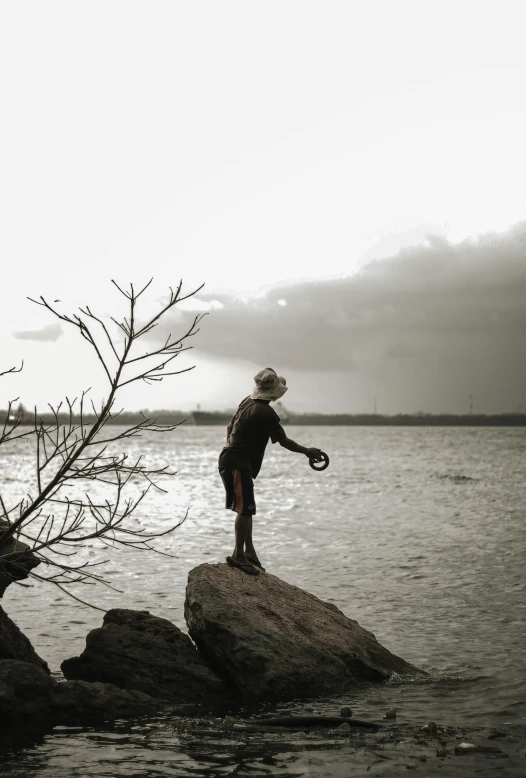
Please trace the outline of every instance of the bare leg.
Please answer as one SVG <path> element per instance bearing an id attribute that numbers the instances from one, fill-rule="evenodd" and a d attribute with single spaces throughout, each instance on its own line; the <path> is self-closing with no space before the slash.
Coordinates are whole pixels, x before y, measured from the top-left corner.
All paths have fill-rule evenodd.
<path id="1" fill-rule="evenodd" d="M 245 550 L 245 545 L 248 533 L 252 526 L 252 517 L 248 515 L 238 514 L 237 513 L 235 521 L 235 546 L 233 554 L 233 558 L 239 561 L 246 561 Z"/>
<path id="2" fill-rule="evenodd" d="M 245 542 L 246 557 L 250 562 L 264 571 L 264 569 L 261 564 L 259 560 L 258 556 L 253 544 L 252 535 L 252 516 L 249 517 L 250 520 L 246 537 Z"/>
<path id="3" fill-rule="evenodd" d="M 252 531 L 253 523 L 252 516 L 246 517 L 249 519 L 247 532 L 245 542 L 245 547 L 246 553 L 252 555 L 256 555 L 255 549 L 253 545 L 252 536 Z"/>

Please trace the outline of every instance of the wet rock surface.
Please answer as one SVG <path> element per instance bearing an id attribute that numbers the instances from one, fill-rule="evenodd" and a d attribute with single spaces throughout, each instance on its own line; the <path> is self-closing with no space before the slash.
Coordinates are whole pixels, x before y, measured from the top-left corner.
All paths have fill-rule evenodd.
<path id="1" fill-rule="evenodd" d="M 131 689 L 141 691 L 153 697 L 181 702 L 198 702 L 202 700 L 223 698 L 229 696 L 226 687 L 209 668 L 194 646 L 189 637 L 168 620 L 153 616 L 149 612 L 115 609 L 105 614 L 102 627 L 91 631 L 86 638 L 86 647 L 81 656 L 65 660 L 61 666 L 66 679 L 110 683 L 122 689 Z"/>
<path id="2" fill-rule="evenodd" d="M 379 644 L 374 635 L 346 616 L 336 607 L 270 574 L 250 576 L 225 564 L 203 564 L 191 571 L 189 575 L 185 606 L 185 616 L 190 634 L 200 651 L 218 675 L 242 697 L 256 699 L 268 697 L 286 699 L 312 697 L 346 689 L 361 681 L 384 681 L 394 673 L 401 675 L 426 675 L 421 671 Z"/>

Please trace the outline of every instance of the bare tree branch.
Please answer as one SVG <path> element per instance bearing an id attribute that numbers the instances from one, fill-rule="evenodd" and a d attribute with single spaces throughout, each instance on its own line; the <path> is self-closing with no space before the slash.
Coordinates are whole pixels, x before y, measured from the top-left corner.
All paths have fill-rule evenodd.
<path id="1" fill-rule="evenodd" d="M 116 421 L 122 412 L 114 410 L 118 389 L 137 381 L 153 382 L 194 369 L 166 370 L 172 361 L 189 348 L 184 342 L 199 332 L 198 325 L 205 314 L 196 315 L 184 334 L 175 338 L 170 334 L 160 347 L 136 353 L 137 342 L 152 331 L 175 306 L 200 291 L 202 286 L 183 296 L 181 281 L 157 313 L 138 327 L 138 301 L 151 285 L 151 280 L 137 291 L 132 283 L 127 290 L 112 280 L 113 285 L 126 300 L 127 313 L 119 320 L 111 315 L 107 323 L 87 305 L 72 315 L 61 313 L 43 297 L 30 301 L 44 308 L 66 325 L 74 327 L 95 353 L 109 384 L 108 396 L 98 411 L 91 400 L 92 415 L 86 413 L 87 389 L 78 397 L 50 407 L 47 417 L 40 416 L 35 407 L 31 428 L 19 432 L 23 420 L 20 405 L 17 413 L 13 413 L 14 400 L 9 403 L 5 419 L 0 429 L 0 444 L 31 435 L 35 445 L 35 491 L 10 506 L 0 494 L 0 567 L 4 572 L 16 566 L 13 579 L 22 577 L 23 555 L 13 553 L 13 544 L 23 539 L 47 571 L 45 577 L 31 570 L 28 574 L 38 580 L 51 582 L 69 594 L 68 585 L 75 583 L 111 585 L 105 578 L 91 570 L 97 563 L 72 560 L 78 550 L 98 543 L 111 547 L 120 546 L 173 556 L 152 546 L 154 541 L 175 531 L 186 520 L 187 514 L 162 532 L 140 528 L 130 521 L 151 489 L 164 491 L 159 480 L 176 474 L 166 466 L 151 466 L 140 456 L 132 461 L 126 452 L 115 453 L 115 444 L 146 433 L 160 433 L 174 431 L 181 424 L 161 424 L 143 415 L 141 420 L 117 430 L 104 428 Z M 76 484 L 101 483 L 101 489 L 112 490 L 112 497 L 96 500 L 84 489 L 75 494 Z M 0 376 L 21 371 L 22 367 L 5 370 Z M 81 603 L 88 604 L 72 594 Z"/>
<path id="2" fill-rule="evenodd" d="M 23 359 L 19 368 L 13 367 L 10 368 L 1 372 L 0 373 L 0 377 L 10 374 L 17 373 L 21 372 L 23 369 L 24 363 Z"/>

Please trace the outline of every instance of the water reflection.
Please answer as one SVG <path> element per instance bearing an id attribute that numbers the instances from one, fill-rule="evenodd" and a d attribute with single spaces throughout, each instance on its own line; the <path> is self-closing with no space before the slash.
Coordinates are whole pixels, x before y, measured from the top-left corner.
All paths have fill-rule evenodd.
<path id="1" fill-rule="evenodd" d="M 440 774 L 446 776 L 472 775 L 489 776 L 497 769 L 507 776 L 523 776 L 523 751 L 526 741 L 524 728 L 508 727 L 504 731 L 442 727 L 435 738 L 413 724 L 390 723 L 377 732 L 360 730 L 341 733 L 336 730 L 297 732 L 240 732 L 225 730 L 218 719 L 178 719 L 170 722 L 161 718 L 155 721 L 117 724 L 104 731 L 72 728 L 57 728 L 53 733 L 34 738 L 15 747 L 0 759 L 0 773 L 5 778 L 51 778 L 55 776 L 123 776 L 149 778 L 164 776 L 196 776 L 208 778 L 241 774 L 253 776 L 325 776 L 333 778 L 373 775 L 406 775 L 407 769 L 424 768 L 426 775 Z M 489 752 L 463 756 L 456 753 L 459 743 L 467 739 L 482 743 Z"/>

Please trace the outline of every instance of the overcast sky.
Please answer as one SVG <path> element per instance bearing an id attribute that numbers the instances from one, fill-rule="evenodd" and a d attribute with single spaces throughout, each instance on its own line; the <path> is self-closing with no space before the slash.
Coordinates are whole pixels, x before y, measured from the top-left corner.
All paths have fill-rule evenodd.
<path id="1" fill-rule="evenodd" d="M 25 360 L 24 373 L 0 379 L 0 406 L 17 394 L 28 405 L 45 405 L 90 385 L 98 398 L 106 389 L 86 346 L 25 298 L 46 295 L 65 313 L 86 302 L 103 315 L 117 312 L 120 304 L 109 279 L 140 283 L 155 276 L 149 307 L 183 277 L 187 289 L 206 282 L 196 307 L 211 309 L 193 343 L 193 372 L 125 393 L 123 403 L 130 407 L 232 407 L 250 391 L 253 375 L 261 366 L 275 366 L 291 385 L 284 404 L 294 410 L 371 411 L 377 395 L 379 411 L 468 411 L 471 393 L 478 411 L 516 410 L 526 389 L 526 155 L 525 52 L 522 2 L 315 2 L 287 0 L 265 2 L 55 2 L 0 5 L 0 257 L 0 370 Z M 189 311 L 173 316 L 172 326 L 183 325 Z"/>

